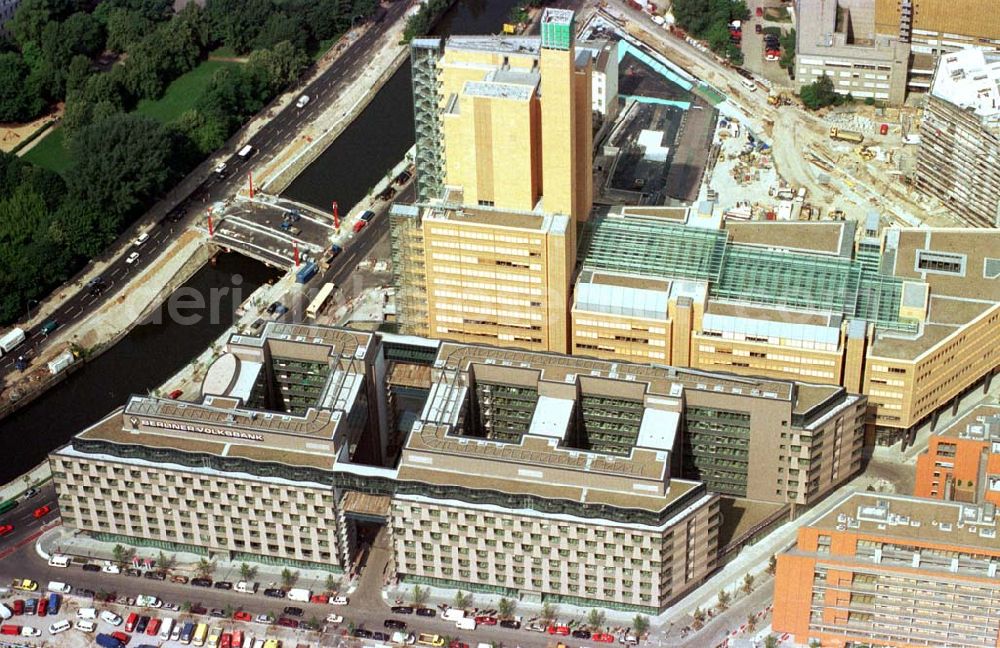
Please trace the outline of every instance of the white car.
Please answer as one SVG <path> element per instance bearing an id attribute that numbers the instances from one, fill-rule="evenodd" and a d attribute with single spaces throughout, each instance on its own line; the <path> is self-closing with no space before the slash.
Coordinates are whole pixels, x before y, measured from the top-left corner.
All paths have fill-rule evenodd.
<path id="1" fill-rule="evenodd" d="M 28 626 L 22 626 L 21 631 L 21 636 L 37 637 L 41 635 L 41 631 L 36 628 Z"/>
<path id="2" fill-rule="evenodd" d="M 109 610 L 106 610 L 101 612 L 100 616 L 101 620 L 115 627 L 120 626 L 123 621 L 122 617 Z"/>
<path id="3" fill-rule="evenodd" d="M 309 95 L 303 95 L 299 97 L 296 103 L 296 107 L 300 109 L 305 107 L 309 103 L 310 99 Z"/>
<path id="4" fill-rule="evenodd" d="M 120 567 L 110 562 L 105 562 L 101 570 L 103 573 L 114 574 L 120 574 L 121 570 Z"/>
<path id="5" fill-rule="evenodd" d="M 217 174 L 222 175 L 225 171 L 227 167 L 227 166 L 225 162 L 221 162 L 215 167 L 214 172 Z"/>
<path id="6" fill-rule="evenodd" d="M 343 617 L 337 614 L 331 613 L 326 618 L 326 622 L 329 623 L 339 624 L 343 622 Z"/>
<path id="7" fill-rule="evenodd" d="M 133 244 L 138 247 L 144 244 L 149 238 L 148 232 L 143 232 L 134 240 Z"/>
<path id="8" fill-rule="evenodd" d="M 132 264 L 139 259 L 139 252 L 131 252 L 125 260 L 126 264 Z"/>
<path id="9" fill-rule="evenodd" d="M 96 626 L 95 622 L 90 620 L 85 619 L 81 619 L 76 622 L 75 626 L 79 631 L 90 633 L 96 631 Z"/>
<path id="10" fill-rule="evenodd" d="M 136 606 L 141 607 L 158 608 L 162 606 L 162 601 L 155 596 L 147 595 L 139 595 L 136 600 Z"/>
<path id="11" fill-rule="evenodd" d="M 329 604 L 337 606 L 345 606 L 349 604 L 349 600 L 348 597 L 342 596 L 337 596 L 329 600 Z"/>
<path id="12" fill-rule="evenodd" d="M 71 629 L 73 625 L 67 620 L 63 619 L 52 623 L 49 627 L 49 635 L 56 635 Z"/>

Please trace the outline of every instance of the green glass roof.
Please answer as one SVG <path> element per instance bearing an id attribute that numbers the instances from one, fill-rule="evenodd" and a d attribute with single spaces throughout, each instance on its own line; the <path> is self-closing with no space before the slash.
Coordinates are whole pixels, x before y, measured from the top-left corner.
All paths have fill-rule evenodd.
<path id="1" fill-rule="evenodd" d="M 885 328 L 915 330 L 917 324 L 898 318 L 903 280 L 879 273 L 879 262 L 869 251 L 860 259 L 761 248 L 755 246 L 731 243 L 726 231 L 696 228 L 655 219 L 599 217 L 588 222 L 580 248 L 579 261 L 583 267 L 659 277 L 709 281 L 710 297 L 765 305 L 836 313 L 845 317 L 865 319 Z"/>

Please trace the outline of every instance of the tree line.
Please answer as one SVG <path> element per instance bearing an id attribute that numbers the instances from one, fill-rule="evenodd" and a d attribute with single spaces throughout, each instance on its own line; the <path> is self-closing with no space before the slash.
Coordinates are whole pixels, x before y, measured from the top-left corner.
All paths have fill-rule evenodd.
<path id="1" fill-rule="evenodd" d="M 9 323 L 23 316 L 30 300 L 39 300 L 109 246 L 140 214 L 303 72 L 312 54 L 373 10 L 377 0 L 209 0 L 203 10 L 193 2 L 175 15 L 171 0 L 106 0 L 97 4 L 82 0 L 24 0 L 9 23 L 12 37 L 0 45 L 0 121 L 24 121 L 38 116 L 55 103 L 66 101 L 62 124 L 70 166 L 64 177 L 31 165 L 11 155 L 0 154 L 0 323 Z M 192 109 L 167 125 L 133 111 L 141 99 L 159 99 L 171 81 L 198 65 L 212 49 L 222 46 L 248 58 L 245 65 L 220 68 Z"/>
<path id="2" fill-rule="evenodd" d="M 714 52 L 724 56 L 737 65 L 742 65 L 743 57 L 741 49 L 730 40 L 729 24 L 734 20 L 746 21 L 750 14 L 745 0 L 673 0 L 672 11 L 678 25 L 695 38 L 706 41 Z"/>

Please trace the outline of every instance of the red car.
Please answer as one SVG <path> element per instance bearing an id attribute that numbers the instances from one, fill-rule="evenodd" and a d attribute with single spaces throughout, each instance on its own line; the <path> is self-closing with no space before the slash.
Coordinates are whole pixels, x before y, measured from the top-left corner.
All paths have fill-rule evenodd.
<path id="1" fill-rule="evenodd" d="M 315 594 L 310 598 L 310 602 L 312 603 L 327 604 L 329 601 L 329 596 L 325 594 Z"/>
<path id="2" fill-rule="evenodd" d="M 615 639 L 613 635 L 605 633 L 596 633 L 591 636 L 592 641 L 603 643 L 614 643 Z"/>
<path id="3" fill-rule="evenodd" d="M 243 632 L 240 630 L 235 630 L 232 634 L 231 644 L 231 648 L 242 648 L 244 639 Z"/>
<path id="4" fill-rule="evenodd" d="M 285 617 L 279 617 L 275 623 L 279 626 L 291 628 L 298 628 L 299 624 L 299 621 Z"/>
<path id="5" fill-rule="evenodd" d="M 149 622 L 146 629 L 146 634 L 149 636 L 156 636 L 159 632 L 161 624 L 161 619 L 153 617 Z"/>
<path id="6" fill-rule="evenodd" d="M 362 220 L 358 220 L 353 227 L 353 231 L 356 233 L 361 231 L 367 224 L 367 222 Z"/>
<path id="7" fill-rule="evenodd" d="M 763 7 L 757 7 L 755 11 L 756 18 L 757 17 L 762 17 L 763 15 Z"/>
<path id="8" fill-rule="evenodd" d="M 233 615 L 233 619 L 239 621 L 251 622 L 253 619 L 253 615 L 250 613 L 242 610 L 234 613 Z"/>
<path id="9" fill-rule="evenodd" d="M 0 536 L 4 536 L 12 532 L 15 526 L 7 524 L 8 525 L 0 525 Z"/>
<path id="10" fill-rule="evenodd" d="M 168 398 L 176 400 L 183 394 L 183 390 L 177 389 L 175 389 L 168 394 Z"/>
<path id="11" fill-rule="evenodd" d="M 487 625 L 491 626 L 497 624 L 497 620 L 495 617 L 487 616 L 476 616 L 475 619 L 476 623 L 480 625 Z"/>
<path id="12" fill-rule="evenodd" d="M 560 626 L 550 625 L 547 629 L 548 634 L 552 635 L 556 635 L 567 636 L 570 634 L 570 628 L 567 626 Z"/>
<path id="13" fill-rule="evenodd" d="M 109 634 L 115 638 L 122 642 L 123 644 L 127 644 L 130 640 L 130 635 L 125 633 L 121 631 L 115 631 Z"/>
<path id="14" fill-rule="evenodd" d="M 47 609 L 48 605 L 48 601 L 46 597 L 41 597 L 38 601 L 36 611 L 36 615 L 42 617 L 46 616 Z"/>
<path id="15" fill-rule="evenodd" d="M 139 619 L 138 613 L 132 611 L 128 616 L 125 622 L 124 627 L 124 631 L 131 633 L 134 629 Z"/>
<path id="16" fill-rule="evenodd" d="M 51 511 L 51 507 L 49 505 L 45 505 L 38 508 L 33 512 L 33 517 L 37 519 L 45 516 Z"/>
<path id="17" fill-rule="evenodd" d="M 12 611 L 14 615 L 23 615 L 25 605 L 25 601 L 21 599 L 17 599 L 12 602 Z"/>
<path id="18" fill-rule="evenodd" d="M 448 648 L 470 648 L 468 644 L 461 642 L 456 640 L 449 643 Z"/>
<path id="19" fill-rule="evenodd" d="M 232 637 L 230 633 L 223 633 L 220 638 L 219 648 L 231 648 Z"/>

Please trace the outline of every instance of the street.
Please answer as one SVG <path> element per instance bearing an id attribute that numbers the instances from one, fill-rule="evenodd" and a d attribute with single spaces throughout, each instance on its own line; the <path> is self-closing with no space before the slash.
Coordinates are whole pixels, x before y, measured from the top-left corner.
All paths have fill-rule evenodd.
<path id="1" fill-rule="evenodd" d="M 173 237 L 201 218 L 201 209 L 230 197 L 246 182 L 246 173 L 272 159 L 295 139 L 299 128 L 324 110 L 365 67 L 373 44 L 385 30 L 403 15 L 409 4 L 405 2 L 391 3 L 383 20 L 370 26 L 359 38 L 345 48 L 338 61 L 297 93 L 310 95 L 311 101 L 301 109 L 293 102 L 270 118 L 255 135 L 246 140 L 242 130 L 231 138 L 223 149 L 230 152 L 224 160 L 227 174 L 222 178 L 212 170 L 220 160 L 216 157 L 203 161 L 178 187 L 192 185 L 192 189 L 172 205 L 161 201 L 149 213 L 167 213 L 154 225 L 140 225 L 123 234 L 116 244 L 94 261 L 107 261 L 108 265 L 102 274 L 105 284 L 99 294 L 92 294 L 86 285 L 72 293 L 73 283 L 65 284 L 48 297 L 63 301 L 45 321 L 54 320 L 62 328 L 80 321 L 97 307 L 114 297 L 131 278 L 168 246 Z M 36 357 L 50 336 L 40 333 L 44 323 L 25 329 L 27 340 L 0 360 L 0 377 L 11 371 L 18 356 Z M 126 243 L 135 239 L 143 230 L 149 232 L 149 239 L 139 247 Z M 235 153 L 246 144 L 253 146 L 256 153 L 243 159 Z M 140 254 L 132 264 L 126 258 L 134 251 Z M 269 116 L 274 110 L 277 99 L 264 110 Z"/>

